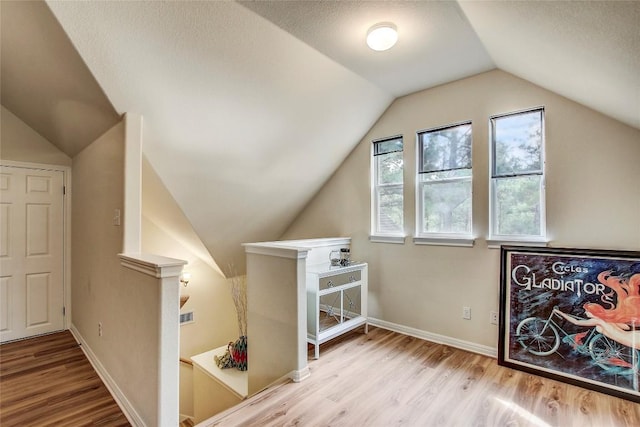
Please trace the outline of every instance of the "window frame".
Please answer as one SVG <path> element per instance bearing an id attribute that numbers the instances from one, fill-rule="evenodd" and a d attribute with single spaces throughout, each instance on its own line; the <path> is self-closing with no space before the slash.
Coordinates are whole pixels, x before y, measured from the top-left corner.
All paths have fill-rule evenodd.
<path id="1" fill-rule="evenodd" d="M 371 201 L 370 210 L 371 215 L 370 222 L 370 241 L 380 243 L 396 243 L 403 244 L 406 236 L 404 231 L 405 221 L 404 217 L 405 213 L 404 194 L 404 175 L 405 169 L 404 150 L 405 146 L 404 141 L 404 136 L 401 134 L 372 140 L 370 150 L 370 165 L 371 171 L 370 178 L 371 188 L 370 203 Z M 402 210 L 402 231 L 398 232 L 384 232 L 379 229 L 380 222 L 379 201 L 379 188 L 391 188 L 393 187 L 400 188 L 403 197 Z M 378 166 L 376 157 L 387 154 L 391 154 L 396 152 L 401 152 L 403 161 L 402 168 L 402 180 L 398 183 L 380 185 L 378 182 Z M 392 152 L 376 155 L 375 148 L 377 143 L 398 140 L 402 143 L 402 151 L 397 150 Z"/>
<path id="2" fill-rule="evenodd" d="M 531 108 L 489 116 L 489 226 L 487 242 L 490 248 L 498 248 L 503 244 L 521 244 L 533 246 L 547 246 L 548 238 L 546 216 L 546 113 L 544 105 Z M 531 171 L 519 173 L 497 175 L 496 170 L 496 146 L 495 141 L 496 121 L 503 118 L 526 114 L 533 112 L 540 112 L 541 140 L 540 158 L 541 166 L 540 171 Z M 528 176 L 540 176 L 539 189 L 539 211 L 540 219 L 539 234 L 532 234 L 510 235 L 497 233 L 498 221 L 496 217 L 498 212 L 497 205 L 497 194 L 496 185 L 500 180 L 518 178 Z"/>
<path id="3" fill-rule="evenodd" d="M 432 128 L 424 129 L 416 132 L 416 162 L 415 185 L 415 234 L 413 240 L 415 244 L 472 247 L 475 240 L 473 233 L 474 224 L 473 223 L 473 124 L 472 119 L 458 122 Z M 469 176 L 459 177 L 449 177 L 428 183 L 421 180 L 421 169 L 423 162 L 422 135 L 430 133 L 467 125 L 470 127 L 470 145 L 471 155 L 469 168 L 461 168 L 470 170 Z M 446 233 L 436 232 L 423 232 L 424 211 L 423 200 L 423 187 L 430 184 L 435 185 L 457 181 L 468 181 L 471 193 L 470 224 L 470 230 L 467 232 L 450 232 Z"/>

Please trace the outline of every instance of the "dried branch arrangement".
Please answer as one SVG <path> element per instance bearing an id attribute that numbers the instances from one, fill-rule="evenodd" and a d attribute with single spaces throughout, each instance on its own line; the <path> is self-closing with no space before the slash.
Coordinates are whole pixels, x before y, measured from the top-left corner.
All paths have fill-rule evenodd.
<path id="1" fill-rule="evenodd" d="M 231 289 L 232 297 L 236 310 L 238 324 L 240 336 L 247 336 L 247 289 L 246 276 L 240 276 L 234 275 L 231 279 Z M 230 271 L 235 272 L 231 265 L 230 267 Z"/>

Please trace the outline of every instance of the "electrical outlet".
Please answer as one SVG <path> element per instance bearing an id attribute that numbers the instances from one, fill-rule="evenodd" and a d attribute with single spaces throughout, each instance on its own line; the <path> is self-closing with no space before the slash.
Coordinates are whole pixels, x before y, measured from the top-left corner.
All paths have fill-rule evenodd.
<path id="1" fill-rule="evenodd" d="M 469 307 L 463 307 L 463 319 L 471 320 L 471 308 Z"/>
<path id="2" fill-rule="evenodd" d="M 98 322 L 98 336 L 101 337 L 103 333 L 103 327 L 101 322 Z"/>
<path id="3" fill-rule="evenodd" d="M 496 325 L 498 324 L 498 312 L 494 311 L 490 311 L 490 323 Z"/>

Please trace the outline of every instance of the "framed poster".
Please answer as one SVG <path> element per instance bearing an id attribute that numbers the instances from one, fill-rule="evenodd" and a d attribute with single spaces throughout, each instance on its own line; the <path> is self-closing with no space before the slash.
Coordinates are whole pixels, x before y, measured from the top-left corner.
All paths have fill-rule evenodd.
<path id="1" fill-rule="evenodd" d="M 501 250 L 501 278 L 498 364 L 624 398 L 640 403 L 640 252 L 503 246 Z"/>

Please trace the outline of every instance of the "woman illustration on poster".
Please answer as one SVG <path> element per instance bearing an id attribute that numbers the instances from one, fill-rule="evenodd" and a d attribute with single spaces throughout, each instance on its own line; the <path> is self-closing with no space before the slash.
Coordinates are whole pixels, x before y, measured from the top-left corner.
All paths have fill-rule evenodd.
<path id="1" fill-rule="evenodd" d="M 625 330 L 620 328 L 618 323 L 608 322 L 600 318 L 596 317 L 589 311 L 585 308 L 587 319 L 583 319 L 575 318 L 557 309 L 553 309 L 554 313 L 561 316 L 573 324 L 581 326 L 595 326 L 597 331 L 605 336 L 618 342 L 628 347 L 640 350 L 640 330 L 631 329 L 638 324 L 628 325 L 629 329 Z"/>
<path id="2" fill-rule="evenodd" d="M 628 279 L 612 275 L 612 271 L 603 271 L 597 276 L 600 282 L 614 291 L 617 296 L 617 304 L 610 310 L 597 303 L 587 303 L 583 306 L 587 319 L 576 318 L 557 309 L 552 310 L 557 314 L 561 316 L 571 323 L 580 326 L 594 326 L 598 332 L 611 339 L 630 348 L 640 349 L 640 328 L 640 307 L 640 274 L 635 274 Z"/>

